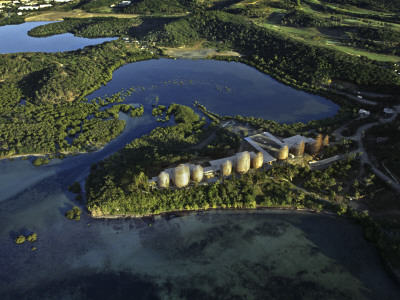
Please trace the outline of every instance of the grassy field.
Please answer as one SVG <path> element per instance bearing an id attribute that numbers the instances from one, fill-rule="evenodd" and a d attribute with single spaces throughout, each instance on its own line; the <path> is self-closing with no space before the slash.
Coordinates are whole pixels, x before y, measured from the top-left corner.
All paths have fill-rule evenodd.
<path id="1" fill-rule="evenodd" d="M 281 19 L 290 11 L 282 8 L 260 6 L 254 5 L 254 10 L 259 10 L 268 11 L 268 17 L 250 18 L 256 24 L 281 33 L 295 39 L 315 45 L 334 49 L 351 55 L 364 56 L 374 60 L 381 61 L 395 62 L 400 60 L 399 56 L 382 53 L 377 53 L 364 48 L 358 48 L 351 42 L 351 38 L 355 33 L 355 28 L 369 27 L 378 29 L 387 27 L 400 32 L 400 24 L 378 20 L 372 18 L 377 16 L 386 18 L 392 18 L 396 15 L 383 12 L 379 12 L 347 6 L 345 9 L 337 7 L 331 4 L 325 6 L 338 10 L 343 13 L 338 15 L 322 11 L 322 4 L 316 0 L 305 0 L 297 9 L 322 19 L 328 20 L 340 17 L 340 21 L 337 26 L 327 27 L 300 27 L 285 25 L 281 25 Z M 231 6 L 239 8 L 247 7 L 249 9 L 248 1 L 243 1 Z M 353 16 L 352 14 L 362 14 L 362 18 Z"/>
<path id="2" fill-rule="evenodd" d="M 127 18 L 131 18 L 136 17 L 139 15 L 132 14 L 128 14 L 106 13 L 90 13 L 80 10 L 75 10 L 66 12 L 62 11 L 52 11 L 37 13 L 33 13 L 29 15 L 24 20 L 28 22 L 45 21 L 60 21 L 66 18 L 81 18 L 102 17 L 106 17 Z"/>

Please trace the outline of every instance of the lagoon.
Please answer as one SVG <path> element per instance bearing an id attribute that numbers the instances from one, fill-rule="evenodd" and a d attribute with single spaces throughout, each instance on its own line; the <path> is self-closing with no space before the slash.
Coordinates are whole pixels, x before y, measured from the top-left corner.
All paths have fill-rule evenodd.
<path id="1" fill-rule="evenodd" d="M 132 101 L 149 105 L 177 103 L 190 106 L 196 101 L 207 107 L 209 111 L 222 115 L 232 116 L 237 115 L 258 117 L 284 123 L 305 122 L 334 116 L 339 109 L 338 105 L 322 97 L 304 92 L 287 86 L 260 72 L 253 68 L 241 63 L 209 60 L 159 59 L 131 63 L 120 68 L 113 73 L 113 79 L 104 86 L 88 96 L 89 99 L 117 93 L 124 89 L 135 88 L 135 93 L 126 98 L 128 103 Z"/>
<path id="2" fill-rule="evenodd" d="M 114 40 L 116 38 L 97 38 L 91 39 L 87 38 L 77 37 L 69 33 L 40 38 L 31 37 L 26 33 L 33 28 L 38 26 L 47 24 L 52 22 L 31 22 L 15 25 L 0 26 L 0 54 L 24 52 L 61 52 L 81 49 L 87 46 L 98 44 L 108 41 Z"/>

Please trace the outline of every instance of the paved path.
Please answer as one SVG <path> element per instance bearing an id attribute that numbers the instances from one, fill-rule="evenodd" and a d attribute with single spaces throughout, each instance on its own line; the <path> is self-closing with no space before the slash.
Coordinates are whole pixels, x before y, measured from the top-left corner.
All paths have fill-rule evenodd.
<path id="1" fill-rule="evenodd" d="M 360 103 L 368 105 L 377 105 L 377 102 L 370 100 L 362 99 L 358 98 L 358 96 L 351 94 L 343 92 L 333 89 L 326 89 L 329 91 L 333 91 L 334 93 L 342 95 L 347 97 L 353 100 L 355 100 Z"/>
<path id="2" fill-rule="evenodd" d="M 363 143 L 362 144 L 363 133 L 372 127 L 382 123 L 386 123 L 393 122 L 396 118 L 400 110 L 400 105 L 395 107 L 395 113 L 390 118 L 386 119 L 380 119 L 380 121 L 367 124 L 360 127 L 354 135 L 348 138 L 358 143 L 358 148 L 354 152 L 362 152 L 361 161 L 361 166 L 360 175 L 363 173 L 364 167 L 363 168 L 364 163 L 371 165 L 373 172 L 380 178 L 384 181 L 398 193 L 400 193 L 400 185 L 396 183 L 393 179 L 385 174 L 373 165 L 369 159 L 368 154 L 365 150 Z M 340 138 L 344 138 L 340 133 L 344 126 L 342 126 L 333 133 Z"/>

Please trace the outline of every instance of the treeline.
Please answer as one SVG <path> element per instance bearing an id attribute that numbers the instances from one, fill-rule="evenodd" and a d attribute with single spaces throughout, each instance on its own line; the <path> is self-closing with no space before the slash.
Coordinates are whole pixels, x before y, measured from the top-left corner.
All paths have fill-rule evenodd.
<path id="1" fill-rule="evenodd" d="M 117 0 L 85 0 L 83 1 L 82 1 L 77 5 L 74 7 L 77 8 L 87 11 L 95 10 L 97 8 L 104 7 L 108 7 L 114 4 L 121 2 Z"/>
<path id="2" fill-rule="evenodd" d="M 305 83 L 310 85 L 317 86 L 335 78 L 352 82 L 367 89 L 373 89 L 393 93 L 399 91 L 399 78 L 383 64 L 364 58 L 349 55 L 327 48 L 315 46 L 286 37 L 274 31 L 254 25 L 242 17 L 217 11 L 194 14 L 164 26 L 164 30 L 153 36 L 153 40 L 160 41 L 166 45 L 175 46 L 187 45 L 201 38 L 205 38 L 211 41 L 221 41 L 229 43 L 239 52 L 245 55 L 248 62 L 256 64 L 258 69 L 267 73 L 273 73 L 291 83 L 300 87 Z"/>
<path id="3" fill-rule="evenodd" d="M 340 17 L 334 17 L 329 19 L 316 16 L 315 14 L 305 12 L 301 10 L 297 9 L 293 9 L 290 11 L 281 18 L 280 23 L 282 25 L 292 26 L 299 27 L 329 27 L 338 26 L 340 23 Z"/>
<path id="4" fill-rule="evenodd" d="M 86 37 L 90 38 L 95 37 L 108 37 L 125 36 L 129 35 L 131 28 L 141 23 L 141 18 L 131 18 L 127 19 L 123 18 L 105 17 L 95 17 L 86 19 L 78 18 L 66 18 L 61 22 L 57 22 L 39 26 L 32 29 L 27 33 L 31 36 L 38 37 L 67 33 L 68 32 L 78 36 Z"/>
<path id="5" fill-rule="evenodd" d="M 0 79 L 11 82 L 17 83 L 18 87 L 23 91 L 23 96 L 31 102 L 40 104 L 44 102 L 57 103 L 74 100 L 90 93 L 97 89 L 103 84 L 111 80 L 113 71 L 126 63 L 136 61 L 144 60 L 157 57 L 157 54 L 152 54 L 146 51 L 140 51 L 131 44 L 118 40 L 74 51 L 59 53 L 24 53 L 0 55 Z"/>
<path id="6" fill-rule="evenodd" d="M 390 12 L 400 12 L 400 2 L 396 0 L 322 0 L 322 2 L 327 3 L 334 3 L 346 5 L 352 5 L 357 7 L 369 9 L 374 10 L 380 10 Z"/>
<path id="7" fill-rule="evenodd" d="M 374 28 L 372 27 L 363 26 L 355 28 L 356 34 L 350 36 L 350 41 L 354 46 L 365 49 L 369 51 L 394 55 L 400 55 L 400 32 L 389 27 Z M 348 40 L 343 40 L 344 43 L 348 43 Z"/>
<path id="8" fill-rule="evenodd" d="M 21 24 L 25 22 L 25 21 L 24 17 L 16 15 L 17 14 L 10 14 L 12 15 L 8 16 L 7 17 L 0 20 L 0 26 L 11 25 Z"/>
<path id="9" fill-rule="evenodd" d="M 207 185 L 201 185 L 183 189 L 151 189 L 146 177 L 142 174 L 130 183 L 133 190 L 129 193 L 116 186 L 110 181 L 106 181 L 102 188 L 103 192 L 96 198 L 92 196 L 88 199 L 87 206 L 93 217 L 99 217 L 117 215 L 127 216 L 132 215 L 138 216 L 172 211 L 205 209 L 212 208 L 254 208 L 258 206 L 271 207 L 295 207 L 299 208 L 306 207 L 318 210 L 333 206 L 326 203 L 319 202 L 312 197 L 292 189 L 292 185 L 288 182 L 275 180 L 268 172 L 259 171 L 248 173 L 238 178 L 234 176 L 230 179 Z"/>
<path id="10" fill-rule="evenodd" d="M 152 13 L 162 13 L 166 14 L 175 13 L 182 13 L 197 7 L 201 5 L 201 1 L 193 0 L 140 0 L 138 1 L 134 1 L 126 8 L 124 10 L 125 13 L 149 14 Z"/>

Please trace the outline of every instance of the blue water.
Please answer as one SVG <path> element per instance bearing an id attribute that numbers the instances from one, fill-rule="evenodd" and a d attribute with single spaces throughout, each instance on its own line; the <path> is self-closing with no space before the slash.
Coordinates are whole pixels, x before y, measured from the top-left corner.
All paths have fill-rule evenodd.
<path id="1" fill-rule="evenodd" d="M 135 88 L 135 92 L 127 98 L 127 102 L 150 104 L 164 104 L 177 103 L 191 106 L 195 100 L 206 106 L 207 109 L 220 115 L 237 115 L 258 117 L 284 123 L 302 122 L 334 116 L 339 109 L 338 105 L 322 97 L 306 93 L 287 86 L 260 72 L 253 68 L 241 63 L 207 60 L 184 60 L 160 59 L 132 63 L 122 67 L 114 72 L 112 81 L 89 96 L 90 99 L 119 92 L 123 89 Z"/>
<path id="2" fill-rule="evenodd" d="M 99 38 L 91 39 L 79 37 L 75 37 L 74 35 L 69 33 L 57 35 L 49 37 L 37 38 L 28 36 L 27 32 L 33 28 L 38 26 L 47 24 L 52 22 L 30 22 L 17 25 L 9 25 L 0 27 L 0 53 L 35 52 L 61 52 L 75 50 L 91 45 L 99 44 L 108 41 L 114 40 L 116 38 Z"/>

